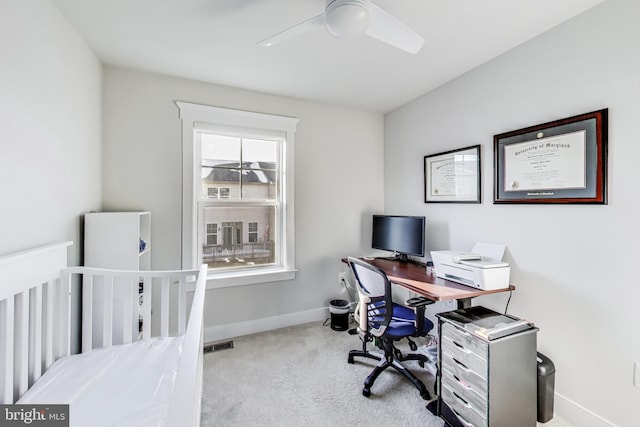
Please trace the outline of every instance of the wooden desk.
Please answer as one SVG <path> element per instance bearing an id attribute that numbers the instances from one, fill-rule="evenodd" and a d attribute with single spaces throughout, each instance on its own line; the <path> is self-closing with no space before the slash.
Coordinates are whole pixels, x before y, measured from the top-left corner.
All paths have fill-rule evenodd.
<path id="1" fill-rule="evenodd" d="M 483 290 L 477 289 L 454 282 L 436 277 L 436 274 L 427 274 L 426 267 L 409 262 L 402 262 L 381 258 L 363 259 L 362 260 L 384 271 L 392 283 L 399 285 L 417 294 L 435 301 L 456 300 L 458 308 L 465 308 L 471 306 L 471 298 L 478 296 L 515 290 L 515 286 L 511 285 L 507 288 L 491 290 Z M 343 262 L 347 262 L 347 258 L 343 258 Z"/>

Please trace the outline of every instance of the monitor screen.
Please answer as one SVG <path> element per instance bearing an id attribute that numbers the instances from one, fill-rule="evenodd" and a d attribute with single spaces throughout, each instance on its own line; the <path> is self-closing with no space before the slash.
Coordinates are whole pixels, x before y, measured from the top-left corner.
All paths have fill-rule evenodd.
<path id="1" fill-rule="evenodd" d="M 411 216 L 373 215 L 372 230 L 372 248 L 389 251 L 396 253 L 401 260 L 406 260 L 408 255 L 424 256 L 425 238 L 425 217 Z"/>

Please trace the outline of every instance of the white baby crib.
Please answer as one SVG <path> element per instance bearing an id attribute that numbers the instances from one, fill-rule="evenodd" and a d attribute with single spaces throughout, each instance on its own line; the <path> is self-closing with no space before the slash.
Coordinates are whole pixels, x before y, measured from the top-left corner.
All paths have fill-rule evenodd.
<path id="1" fill-rule="evenodd" d="M 34 249 L 0 258 L 0 403 L 25 405 L 68 404 L 70 426 L 195 426 L 199 425 L 202 387 L 202 349 L 203 313 L 207 271 L 206 264 L 197 270 L 155 271 L 125 271 L 66 266 L 68 242 Z M 77 279 L 82 288 L 82 342 L 80 354 L 71 355 L 71 289 Z M 138 286 L 143 282 L 142 332 L 138 335 Z M 114 301 L 114 295 L 121 295 L 124 288 L 132 297 Z"/>

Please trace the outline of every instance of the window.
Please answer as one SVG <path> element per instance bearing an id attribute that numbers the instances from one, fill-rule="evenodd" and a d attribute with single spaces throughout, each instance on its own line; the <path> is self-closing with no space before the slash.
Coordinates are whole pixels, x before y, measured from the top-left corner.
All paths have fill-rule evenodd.
<path id="1" fill-rule="evenodd" d="M 213 198 L 230 198 L 230 188 L 221 188 L 209 185 L 208 186 L 205 182 L 203 187 L 205 192 L 206 192 L 206 196 L 204 197 Z"/>
<path id="2" fill-rule="evenodd" d="M 207 223 L 206 226 L 206 245 L 217 245 L 218 241 L 218 227 L 217 223 Z"/>
<path id="3" fill-rule="evenodd" d="M 248 225 L 249 229 L 248 230 L 248 242 L 253 243 L 259 242 L 258 241 L 258 222 L 249 222 Z M 264 226 L 265 232 L 263 236 L 266 238 L 268 237 L 269 224 L 265 224 Z"/>
<path id="4" fill-rule="evenodd" d="M 183 125 L 183 267 L 192 268 L 201 263 L 209 264 L 210 286 L 219 287 L 291 279 L 295 274 L 293 239 L 293 183 L 287 179 L 293 176 L 293 140 L 297 119 L 292 118 L 177 102 Z"/>

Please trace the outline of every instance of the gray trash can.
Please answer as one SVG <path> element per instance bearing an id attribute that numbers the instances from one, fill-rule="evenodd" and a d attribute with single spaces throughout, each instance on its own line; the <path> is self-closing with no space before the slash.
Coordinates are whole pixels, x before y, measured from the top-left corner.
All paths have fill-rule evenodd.
<path id="1" fill-rule="evenodd" d="M 344 331 L 348 329 L 349 319 L 350 306 L 348 301 L 339 299 L 335 299 L 330 301 L 329 309 L 331 316 L 331 329 L 339 331 Z"/>
<path id="2" fill-rule="evenodd" d="M 553 417 L 554 405 L 554 391 L 555 367 L 552 361 L 544 355 L 538 352 L 537 355 L 537 422 L 545 423 Z"/>

